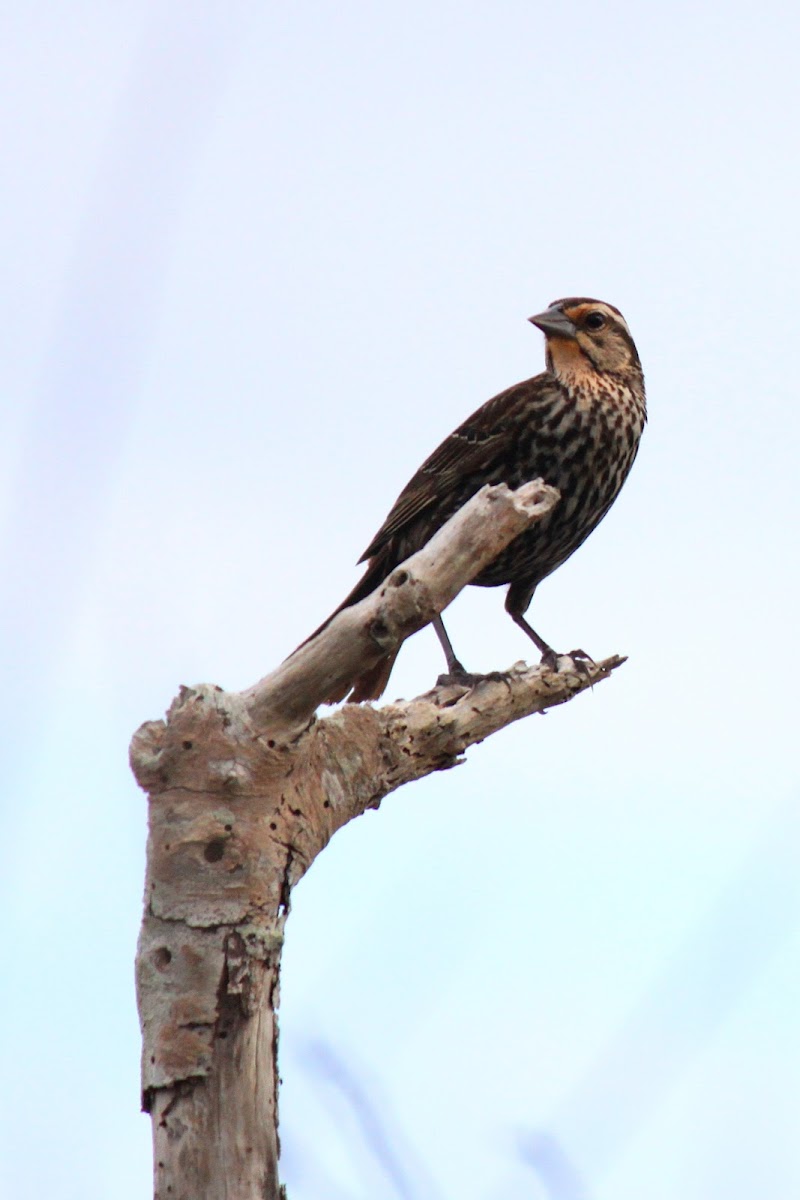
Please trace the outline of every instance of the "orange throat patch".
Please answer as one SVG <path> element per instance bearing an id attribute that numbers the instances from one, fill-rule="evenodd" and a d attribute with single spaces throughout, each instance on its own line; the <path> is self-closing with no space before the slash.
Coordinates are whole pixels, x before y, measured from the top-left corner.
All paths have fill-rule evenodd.
<path id="1" fill-rule="evenodd" d="M 575 339 L 550 335 L 548 339 L 547 347 L 554 375 L 571 390 L 579 391 L 584 389 L 595 391 L 598 382 L 596 370 L 581 349 Z"/>

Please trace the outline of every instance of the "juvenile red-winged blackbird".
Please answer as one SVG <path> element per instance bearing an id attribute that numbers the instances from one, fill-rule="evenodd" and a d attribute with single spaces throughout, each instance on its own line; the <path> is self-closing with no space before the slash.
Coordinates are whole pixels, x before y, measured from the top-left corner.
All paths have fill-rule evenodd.
<path id="1" fill-rule="evenodd" d="M 645 390 L 640 360 L 624 318 L 614 306 L 590 298 L 568 298 L 554 302 L 545 312 L 529 318 L 546 336 L 546 371 L 497 395 L 476 411 L 431 454 L 402 492 L 360 561 L 368 563 L 364 577 L 316 633 L 320 632 L 336 613 L 368 596 L 396 566 L 415 552 L 483 485 L 505 483 L 512 489 L 538 477 L 559 489 L 562 498 L 551 513 L 518 537 L 472 581 L 476 586 L 510 585 L 504 608 L 534 642 L 546 660 L 555 662 L 554 652 L 523 618 L 537 585 L 567 559 L 601 521 L 618 494 L 634 460 L 646 418 Z M 384 692 L 396 655 L 395 650 L 355 680 L 349 699 L 354 702 L 377 698 Z M 450 674 L 463 674 L 439 616 L 433 623 L 445 652 Z"/>

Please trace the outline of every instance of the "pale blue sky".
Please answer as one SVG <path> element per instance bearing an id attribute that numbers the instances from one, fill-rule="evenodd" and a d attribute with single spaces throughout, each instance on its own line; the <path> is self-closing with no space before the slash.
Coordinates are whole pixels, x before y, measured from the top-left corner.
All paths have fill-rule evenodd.
<path id="1" fill-rule="evenodd" d="M 456 423 L 496 391 L 543 368 L 542 339 L 525 318 L 563 294 L 596 294 L 625 312 L 646 368 L 651 418 L 631 481 L 603 527 L 535 596 L 532 623 L 556 645 L 631 656 L 614 679 L 562 710 L 519 724 L 469 752 L 467 765 L 400 792 L 336 837 L 296 891 L 287 933 L 282 1010 L 282 1132 L 291 1200 L 363 1200 L 402 1195 L 372 1159 L 329 1065 L 343 1061 L 386 1118 L 418 1197 L 478 1200 L 796 1199 L 800 895 L 796 710 L 800 419 L 795 366 L 799 199 L 797 13 L 785 4 L 299 4 L 79 2 L 0 5 L 3 315 L 0 325 L 0 549 L 3 675 L 0 791 L 7 851 L 1 886 L 7 933 L 1 1013 L 0 1193 L 21 1200 L 134 1200 L 150 1188 L 149 1120 L 138 1113 L 138 1031 L 131 974 L 142 892 L 145 804 L 126 768 L 127 741 L 139 722 L 161 715 L 182 682 L 245 687 L 267 672 L 333 608 L 357 578 L 354 564 L 412 470 Z M 458 598 L 447 621 L 460 656 L 474 669 L 501 668 L 530 652 L 495 591 L 472 589 Z M 429 630 L 403 649 L 389 696 L 421 692 L 442 668 Z"/>

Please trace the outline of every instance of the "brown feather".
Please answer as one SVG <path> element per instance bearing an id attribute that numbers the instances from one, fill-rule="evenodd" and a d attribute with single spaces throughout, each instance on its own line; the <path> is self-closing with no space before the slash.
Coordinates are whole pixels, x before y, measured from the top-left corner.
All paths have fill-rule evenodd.
<path id="1" fill-rule="evenodd" d="M 354 680 L 352 686 L 352 690 L 348 698 L 348 702 L 353 703 L 379 699 L 385 690 L 392 670 L 399 651 L 399 646 L 394 652 L 378 661 L 375 665 Z M 330 699 L 328 703 L 334 703 Z"/>

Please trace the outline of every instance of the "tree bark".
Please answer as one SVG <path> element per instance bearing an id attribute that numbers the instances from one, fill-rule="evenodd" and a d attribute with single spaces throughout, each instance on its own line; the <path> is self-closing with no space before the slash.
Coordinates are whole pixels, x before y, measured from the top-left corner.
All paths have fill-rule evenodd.
<path id="1" fill-rule="evenodd" d="M 337 830 L 404 783 L 459 763 L 466 748 L 515 720 L 560 704 L 608 676 L 623 658 L 586 664 L 560 658 L 557 671 L 520 664 L 469 687 L 446 681 L 414 700 L 382 706 L 348 705 L 319 720 L 314 711 L 332 687 L 345 683 L 430 620 L 521 531 L 547 514 L 558 500 L 556 491 L 537 481 L 512 492 L 504 486 L 482 489 L 421 551 L 395 570 L 372 596 L 338 615 L 324 631 L 253 688 L 236 695 L 209 684 L 181 690 L 164 720 L 145 723 L 132 738 L 131 763 L 138 782 L 149 794 L 149 829 L 144 917 L 137 956 L 137 991 L 143 1035 L 142 1104 L 153 1120 L 155 1196 L 160 1200 L 278 1200 L 277 1069 L 277 1012 L 280 957 L 292 889 Z"/>

